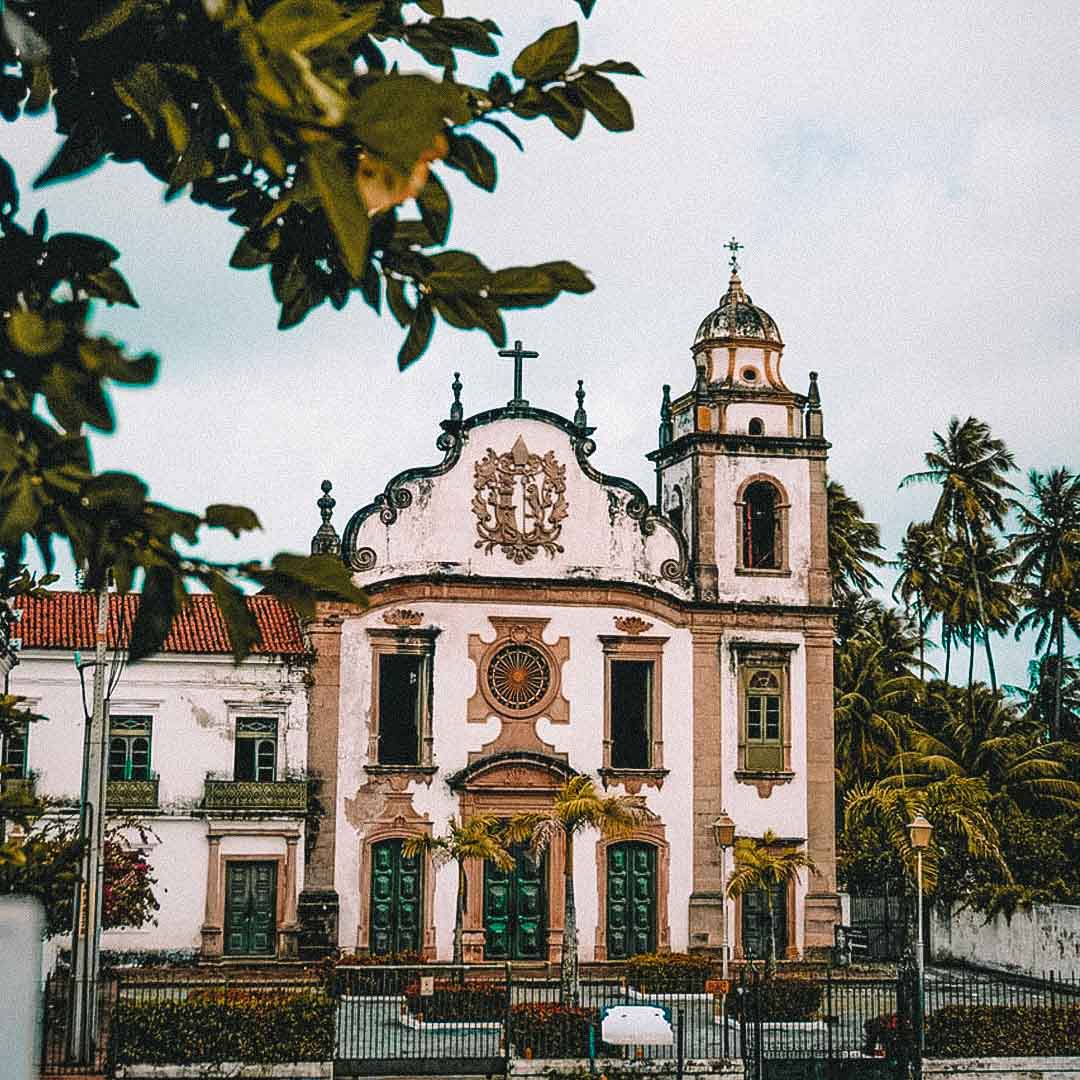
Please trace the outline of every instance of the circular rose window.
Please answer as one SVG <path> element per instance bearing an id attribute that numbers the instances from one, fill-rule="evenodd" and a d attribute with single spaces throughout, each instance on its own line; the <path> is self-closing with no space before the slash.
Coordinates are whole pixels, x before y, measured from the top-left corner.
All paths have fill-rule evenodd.
<path id="1" fill-rule="evenodd" d="M 519 712 L 531 709 L 543 701 L 551 686 L 551 669 L 547 658 L 539 649 L 527 644 L 510 644 L 500 649 L 491 659 L 487 667 L 487 688 L 493 700 L 508 710 Z"/>

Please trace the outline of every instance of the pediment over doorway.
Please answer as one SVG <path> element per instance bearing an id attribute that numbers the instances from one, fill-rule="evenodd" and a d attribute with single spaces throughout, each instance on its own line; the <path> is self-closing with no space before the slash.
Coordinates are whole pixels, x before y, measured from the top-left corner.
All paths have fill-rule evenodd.
<path id="1" fill-rule="evenodd" d="M 569 765 L 565 754 L 522 751 L 504 751 L 479 757 L 447 779 L 451 789 L 457 791 L 493 793 L 498 792 L 555 792 L 577 772 Z"/>

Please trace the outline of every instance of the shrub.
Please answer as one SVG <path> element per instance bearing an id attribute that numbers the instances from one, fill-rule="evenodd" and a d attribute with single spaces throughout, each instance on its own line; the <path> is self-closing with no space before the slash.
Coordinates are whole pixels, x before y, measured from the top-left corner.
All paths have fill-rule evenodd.
<path id="1" fill-rule="evenodd" d="M 318 970 L 326 991 L 336 998 L 343 995 L 358 996 L 369 996 L 400 995 L 407 984 L 416 979 L 416 972 L 408 970 L 393 971 L 384 969 L 391 965 L 398 965 L 404 968 L 415 968 L 421 966 L 423 962 L 419 952 L 408 951 L 381 956 L 346 954 L 339 957 L 330 957 L 323 961 Z M 370 972 L 356 969 L 373 968 Z"/>
<path id="2" fill-rule="evenodd" d="M 421 996 L 419 981 L 412 981 L 404 990 L 408 1009 L 414 1016 L 421 1015 L 425 1021 L 501 1021 L 505 1015 L 507 990 L 505 983 L 485 982 L 457 982 L 447 979 L 435 980 L 433 995 Z"/>
<path id="3" fill-rule="evenodd" d="M 752 1018 L 754 1009 L 760 1009 L 761 1020 L 777 1022 L 797 1022 L 812 1020 L 820 1009 L 824 995 L 823 983 L 807 978 L 795 976 L 780 976 L 747 986 L 744 992 L 728 997 L 729 1005 L 736 1016 L 741 1016 L 746 1009 L 748 1018 Z"/>
<path id="4" fill-rule="evenodd" d="M 259 1063 L 332 1060 L 336 1033 L 334 1003 L 321 991 L 299 988 L 294 991 L 209 988 L 190 991 L 186 999 L 135 1001 L 120 999 L 115 1008 L 112 1034 L 117 1063 L 180 1064 L 232 1061 Z"/>
<path id="5" fill-rule="evenodd" d="M 1080 1003 L 1061 1006 L 946 1005 L 928 1014 L 925 1023 L 925 1053 L 929 1056 L 945 1057 L 1016 1056 L 1068 1056 L 1080 1053 Z"/>
<path id="6" fill-rule="evenodd" d="M 652 953 L 636 955 L 627 961 L 625 969 L 628 982 L 634 989 L 645 992 L 704 993 L 704 982 L 712 975 L 714 962 L 706 957 L 680 953 Z"/>
<path id="7" fill-rule="evenodd" d="M 534 1058 L 584 1058 L 589 1056 L 589 1027 L 599 1023 L 597 1010 L 571 1007 L 555 1003 L 524 1003 L 513 1006 L 511 1013 L 511 1040 L 519 1056 L 530 1050 Z M 596 1048 L 598 1054 L 601 1049 L 599 1043 Z"/>
<path id="8" fill-rule="evenodd" d="M 865 1042 L 863 1050 L 864 1054 L 874 1054 L 878 1048 L 882 1049 L 887 1057 L 891 1059 L 909 1056 L 915 1051 L 915 1030 L 910 1020 L 893 1013 L 889 1013 L 870 1018 L 864 1022 Z"/>

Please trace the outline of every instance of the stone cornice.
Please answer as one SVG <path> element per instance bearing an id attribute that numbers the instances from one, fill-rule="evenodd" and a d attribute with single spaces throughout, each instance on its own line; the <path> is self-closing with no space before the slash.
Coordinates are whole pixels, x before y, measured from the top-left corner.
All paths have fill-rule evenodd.
<path id="1" fill-rule="evenodd" d="M 777 457 L 826 458 L 832 445 L 823 439 L 810 439 L 799 437 L 759 435 L 753 436 L 743 433 L 691 432 L 680 436 L 667 446 L 650 452 L 646 456 L 648 460 L 663 464 L 667 464 L 689 456 L 696 450 L 715 453 L 736 454 L 758 457 Z"/>

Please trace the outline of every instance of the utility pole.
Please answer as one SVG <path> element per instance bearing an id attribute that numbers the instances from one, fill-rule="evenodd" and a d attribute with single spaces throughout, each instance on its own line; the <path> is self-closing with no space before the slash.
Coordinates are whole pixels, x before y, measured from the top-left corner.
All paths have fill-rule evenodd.
<path id="1" fill-rule="evenodd" d="M 106 661 L 109 603 L 108 580 L 98 587 L 94 661 L 85 662 L 76 656 L 82 682 L 83 667 L 93 666 L 92 711 L 86 716 L 87 732 L 84 749 L 79 836 L 81 849 L 79 878 L 75 890 L 72 936 L 72 1001 L 68 1054 L 72 1061 L 91 1066 L 96 1064 L 97 1018 L 97 986 L 102 915 L 104 866 L 103 851 L 105 816 L 108 723 L 105 681 L 108 673 Z"/>

